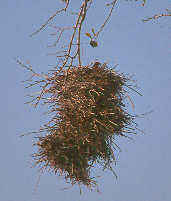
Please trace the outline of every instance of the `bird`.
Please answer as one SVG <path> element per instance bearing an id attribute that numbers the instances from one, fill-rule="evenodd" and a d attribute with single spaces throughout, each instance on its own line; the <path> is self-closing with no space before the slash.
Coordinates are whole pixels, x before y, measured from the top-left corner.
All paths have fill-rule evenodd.
<path id="1" fill-rule="evenodd" d="M 98 68 L 100 64 L 99 62 L 95 62 L 93 66 L 94 68 Z"/>

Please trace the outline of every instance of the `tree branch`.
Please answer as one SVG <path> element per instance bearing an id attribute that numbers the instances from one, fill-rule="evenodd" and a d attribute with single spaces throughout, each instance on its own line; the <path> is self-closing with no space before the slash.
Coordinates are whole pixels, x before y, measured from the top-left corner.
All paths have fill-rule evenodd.
<path id="1" fill-rule="evenodd" d="M 145 22 L 147 22 L 151 20 L 155 20 L 161 18 L 162 17 L 171 16 L 171 10 L 170 12 L 167 8 L 166 10 L 167 12 L 165 15 L 164 13 L 157 15 L 152 16 L 154 17 L 149 17 L 149 18 L 142 20 Z"/>
<path id="2" fill-rule="evenodd" d="M 62 10 L 57 10 L 55 14 L 54 14 L 49 18 L 48 19 L 38 30 L 34 32 L 30 35 L 31 37 L 36 34 L 38 33 L 46 27 L 50 21 L 54 18 L 60 13 L 67 10 L 67 9 L 69 5 L 70 0 L 68 0 L 66 3 L 66 4 L 65 8 L 61 9 Z"/>
<path id="3" fill-rule="evenodd" d="M 103 30 L 105 26 L 109 20 L 112 14 L 114 8 L 117 2 L 117 0 L 113 0 L 112 4 L 111 2 L 112 7 L 111 8 L 108 16 L 102 25 L 99 30 L 96 34 L 96 37 L 98 37 L 98 36 Z"/>

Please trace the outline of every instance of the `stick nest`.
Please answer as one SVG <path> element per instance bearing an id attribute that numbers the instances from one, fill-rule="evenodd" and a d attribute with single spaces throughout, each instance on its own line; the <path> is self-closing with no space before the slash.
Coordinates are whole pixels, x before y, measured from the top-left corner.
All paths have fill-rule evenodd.
<path id="1" fill-rule="evenodd" d="M 90 175 L 93 164 L 98 163 L 104 168 L 108 168 L 112 170 L 111 165 L 115 160 L 114 154 L 115 144 L 115 136 L 125 136 L 125 132 L 133 129 L 134 122 L 134 118 L 126 112 L 124 103 L 125 96 L 125 92 L 124 88 L 128 80 L 125 76 L 119 74 L 113 70 L 109 69 L 105 64 L 96 63 L 92 66 L 83 66 L 70 68 L 57 73 L 56 71 L 49 75 L 39 83 L 43 83 L 41 95 L 35 99 L 38 100 L 43 100 L 45 104 L 49 104 L 50 110 L 53 115 L 52 120 L 40 130 L 47 135 L 40 135 L 35 144 L 37 148 L 37 152 L 33 155 L 37 165 L 41 166 L 43 168 L 48 168 L 56 174 L 62 175 L 73 184 L 82 184 L 89 186 L 96 183 Z"/>

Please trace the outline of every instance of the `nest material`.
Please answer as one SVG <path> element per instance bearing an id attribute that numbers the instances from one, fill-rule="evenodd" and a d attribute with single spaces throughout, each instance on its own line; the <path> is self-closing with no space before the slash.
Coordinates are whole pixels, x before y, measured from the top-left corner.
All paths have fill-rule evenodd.
<path id="1" fill-rule="evenodd" d="M 44 80 L 46 87 L 43 87 L 42 94 L 49 97 L 44 99 L 41 95 L 39 98 L 45 100 L 44 104 L 49 104 L 50 110 L 54 115 L 52 119 L 43 129 L 47 136 L 40 136 L 35 144 L 38 148 L 37 153 L 34 154 L 36 163 L 57 173 L 63 175 L 73 183 L 81 183 L 89 186 L 94 182 L 90 175 L 91 169 L 94 163 L 100 163 L 105 168 L 111 168 L 111 163 L 115 160 L 113 151 L 114 139 L 115 136 L 125 136 L 125 131 L 128 127 L 132 128 L 134 118 L 126 112 L 124 102 L 124 87 L 128 79 L 112 70 L 108 69 L 105 64 L 96 63 L 94 66 L 89 66 L 73 67 L 58 73 L 55 72 Z"/>

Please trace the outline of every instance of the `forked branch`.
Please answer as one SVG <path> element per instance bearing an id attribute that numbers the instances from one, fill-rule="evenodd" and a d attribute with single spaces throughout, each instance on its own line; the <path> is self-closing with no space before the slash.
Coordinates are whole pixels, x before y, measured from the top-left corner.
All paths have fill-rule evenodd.
<path id="1" fill-rule="evenodd" d="M 65 67 L 69 68 L 73 66 L 73 62 L 76 60 L 78 61 L 78 65 L 80 66 L 82 65 L 81 58 L 81 47 L 80 49 L 81 43 L 81 34 L 83 23 L 86 17 L 87 13 L 93 2 L 93 0 L 83 0 L 80 8 L 78 14 L 77 12 L 77 17 L 75 22 L 73 26 L 69 28 L 73 30 L 68 44 L 62 47 L 59 54 L 57 54 L 57 57 L 60 61 L 60 63 L 58 71 L 59 72 Z M 51 21 L 59 14 L 62 12 L 66 12 L 68 7 L 69 7 L 71 1 L 69 0 L 68 0 L 64 2 L 66 3 L 66 4 L 64 8 L 55 12 L 55 14 L 50 17 L 38 30 L 31 34 L 31 36 L 32 36 L 38 33 L 44 29 L 49 23 Z M 107 17 L 97 33 L 94 33 L 94 38 L 97 38 L 98 36 L 103 30 L 105 26 L 109 20 L 112 14 L 114 8 L 118 0 L 114 0 L 106 6 L 111 6 L 109 13 Z M 58 27 L 56 31 L 60 33 L 59 34 L 56 41 L 53 46 L 57 46 L 55 45 L 60 41 L 65 30 L 68 30 L 68 27 Z"/>

